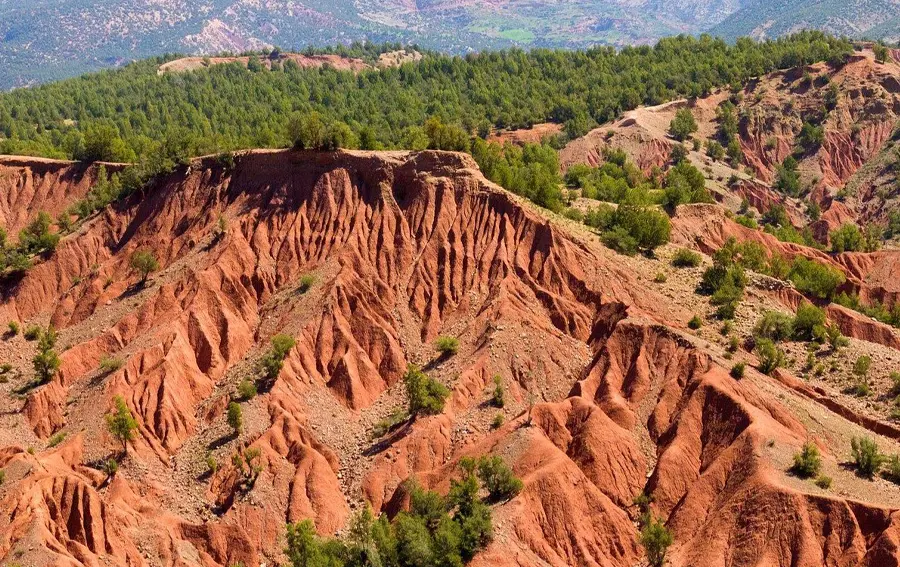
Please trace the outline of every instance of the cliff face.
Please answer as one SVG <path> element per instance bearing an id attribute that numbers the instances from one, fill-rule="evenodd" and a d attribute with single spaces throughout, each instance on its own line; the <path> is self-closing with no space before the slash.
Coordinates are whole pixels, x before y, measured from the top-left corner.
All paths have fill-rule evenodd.
<path id="1" fill-rule="evenodd" d="M 61 370 L 50 384 L 23 391 L 34 346 L 20 337 L 6 337 L 0 353 L 23 373 L 1 387 L 0 467 L 7 473 L 0 491 L 0 557 L 30 565 L 249 565 L 279 562 L 284 523 L 312 517 L 320 534 L 335 534 L 364 501 L 378 511 L 395 512 L 404 500 L 400 483 L 413 476 L 425 485 L 445 492 L 463 455 L 500 454 L 525 482 L 521 495 L 494 508 L 495 538 L 476 565 L 634 565 L 642 559 L 632 501 L 642 490 L 653 497 L 653 509 L 675 532 L 673 565 L 898 565 L 896 512 L 880 504 L 855 502 L 795 487 L 784 477 L 778 455 L 800 445 L 812 434 L 794 406 L 780 402 L 779 385 L 763 377 L 738 382 L 728 376 L 712 346 L 683 332 L 690 309 L 648 285 L 645 277 L 586 233 L 567 228 L 486 181 L 468 156 L 447 153 L 257 152 L 239 156 L 233 170 L 204 159 L 92 217 L 19 282 L 6 284 L 0 318 L 54 325 L 60 333 Z M 373 424 L 406 403 L 400 380 L 410 362 L 418 364 L 452 390 L 445 411 L 372 439 Z M 256 364 L 277 332 L 296 338 L 279 375 L 244 405 L 244 431 L 233 438 L 223 416 L 239 381 L 260 376 Z M 119 472 L 110 480 L 99 468 L 118 448 L 103 424 L 115 396 L 122 396 L 140 425 Z M 261 473 L 251 489 L 244 488 L 230 455 L 247 447 L 259 448 Z M 128 261 L 139 250 L 151 251 L 161 264 L 146 286 L 139 286 Z M 498 374 L 508 390 L 505 426 L 490 426 L 498 411 L 487 403 Z M 459 338 L 459 353 L 449 358 L 438 358 L 431 343 L 442 334 Z M 85 181 L 59 182 L 43 202 L 65 202 Z M 120 358 L 122 367 L 100 370 L 101 359 Z M 46 440 L 60 430 L 69 436 L 52 448 Z M 76 179 L 72 165 L 53 174 Z M 206 468 L 210 457 L 220 465 L 211 475 Z"/>

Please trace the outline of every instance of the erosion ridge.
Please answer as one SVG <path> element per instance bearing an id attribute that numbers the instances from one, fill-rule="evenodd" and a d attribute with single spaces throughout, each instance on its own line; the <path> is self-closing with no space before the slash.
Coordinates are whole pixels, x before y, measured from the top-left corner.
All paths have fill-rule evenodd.
<path id="1" fill-rule="evenodd" d="M 484 180 L 469 156 L 450 153 L 261 151 L 238 155 L 233 169 L 210 157 L 199 160 L 93 216 L 17 282 L 7 284 L 0 318 L 54 325 L 60 333 L 62 368 L 53 381 L 17 397 L 9 395 L 28 380 L 33 343 L 7 336 L 0 352 L 22 375 L 1 387 L 0 467 L 7 473 L 0 489 L 0 556 L 29 565 L 257 565 L 279 561 L 284 523 L 312 517 L 320 534 L 335 534 L 365 501 L 377 511 L 394 512 L 404 503 L 402 482 L 413 475 L 426 486 L 446 491 L 463 455 L 501 454 L 526 485 L 517 497 L 494 508 L 494 542 L 473 561 L 477 565 L 633 565 L 642 559 L 632 501 L 643 490 L 653 497 L 652 508 L 674 530 L 673 565 L 803 564 L 898 565 L 897 511 L 886 505 L 795 486 L 784 475 L 778 452 L 790 452 L 814 434 L 834 469 L 838 455 L 829 449 L 830 431 L 813 431 L 787 400 L 791 390 L 756 373 L 741 382 L 728 377 L 717 348 L 684 331 L 690 311 L 648 285 L 646 277 L 595 239 Z M 405 403 L 399 379 L 412 361 L 452 389 L 450 401 L 441 415 L 413 420 L 376 441 L 370 437 L 373 423 Z M 245 406 L 245 432 L 233 439 L 225 424 L 224 407 L 277 332 L 297 338 L 277 379 Z M 120 394 L 139 421 L 139 434 L 112 480 L 99 469 L 116 447 L 102 420 Z M 251 491 L 244 491 L 229 455 L 245 447 L 259 448 L 261 471 Z M 488 400 L 495 375 L 501 376 L 509 392 L 505 424 L 494 430 Z M 137 250 L 152 250 L 162 267 L 143 288 L 128 263 Z M 439 359 L 430 343 L 441 334 L 459 338 L 459 354 Z M 64 202 L 81 190 L 60 180 L 44 202 Z M 104 374 L 97 367 L 104 356 L 120 356 L 123 367 Z M 55 179 L 74 179 L 76 165 L 60 166 Z M 46 439 L 62 430 L 68 436 L 52 448 Z M 212 475 L 205 470 L 208 455 L 220 463 Z M 300 281 L 310 274 L 316 281 L 307 291 Z"/>

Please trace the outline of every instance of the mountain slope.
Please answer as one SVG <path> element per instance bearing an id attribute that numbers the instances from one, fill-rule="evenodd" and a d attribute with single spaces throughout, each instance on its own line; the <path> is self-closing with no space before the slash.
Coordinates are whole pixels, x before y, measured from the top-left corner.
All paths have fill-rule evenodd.
<path id="1" fill-rule="evenodd" d="M 50 383 L 26 390 L 34 344 L 10 335 L 0 343 L 0 356 L 14 366 L 10 381 L 0 384 L 0 469 L 0 557 L 30 565 L 261 565 L 281 562 L 284 522 L 312 518 L 321 535 L 335 534 L 363 502 L 392 515 L 407 502 L 406 478 L 446 493 L 462 456 L 499 455 L 525 483 L 519 496 L 493 506 L 495 537 L 472 565 L 633 565 L 641 560 L 633 500 L 642 491 L 652 496 L 652 510 L 675 532 L 672 565 L 735 565 L 749 557 L 769 557 L 774 566 L 802 556 L 811 565 L 834 561 L 870 567 L 900 565 L 897 526 L 900 492 L 886 480 L 862 481 L 843 468 L 849 436 L 866 433 L 852 410 L 839 416 L 786 383 L 749 370 L 744 381 L 729 378 L 718 330 L 690 333 L 683 324 L 702 301 L 693 293 L 700 270 L 672 271 L 665 249 L 657 259 L 622 257 L 603 247 L 593 233 L 541 211 L 486 181 L 468 156 L 445 152 L 259 152 L 238 155 L 233 168 L 212 158 L 201 159 L 90 218 L 17 282 L 6 282 L 0 317 L 57 327 L 63 367 Z M 401 378 L 412 361 L 452 391 L 444 410 L 375 434 L 374 423 L 406 403 Z M 713 208 L 682 207 L 675 219 L 678 240 L 711 247 L 721 244 L 714 230 L 739 234 L 741 228 Z M 112 479 L 99 469 L 120 446 L 106 431 L 103 417 L 121 395 L 139 423 L 138 434 Z M 839 490 L 828 492 L 786 474 L 792 452 L 813 437 Z M 263 382 L 256 364 L 276 332 L 297 338 L 275 380 Z M 230 435 L 224 413 L 243 379 L 260 379 L 260 395 L 241 402 L 246 423 L 240 435 Z M 244 447 L 258 448 L 260 472 L 249 488 L 229 458 Z M 136 250 L 153 251 L 162 266 L 143 287 L 127 265 Z M 459 351 L 449 358 L 436 355 L 432 342 L 441 334 L 459 338 Z M 741 317 L 779 300 L 761 285 Z M 504 409 L 490 406 L 495 374 L 508 390 Z M 896 452 L 900 431 L 883 426 L 882 448 Z M 33 165 L 14 162 L 0 166 L 10 177 Z M 122 359 L 120 368 L 98 368 L 105 355 Z M 657 271 L 669 272 L 671 284 L 649 283 Z M 498 412 L 507 420 L 496 428 L 491 423 Z M 210 475 L 207 458 L 220 464 Z"/>

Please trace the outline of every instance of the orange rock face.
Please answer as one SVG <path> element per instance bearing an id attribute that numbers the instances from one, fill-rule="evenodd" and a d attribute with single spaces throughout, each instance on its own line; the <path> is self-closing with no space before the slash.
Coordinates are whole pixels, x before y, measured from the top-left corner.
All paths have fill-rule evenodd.
<path id="1" fill-rule="evenodd" d="M 896 565 L 898 560 L 896 512 L 886 507 L 801 490 L 791 485 L 770 456 L 770 447 L 798 447 L 811 433 L 773 391 L 797 391 L 767 377 L 734 381 L 702 342 L 680 330 L 691 312 L 648 285 L 644 276 L 584 232 L 573 231 L 485 180 L 467 155 L 432 152 L 254 152 L 238 156 L 232 170 L 212 159 L 198 160 L 89 219 L 19 281 L 5 287 L 0 317 L 57 326 L 63 367 L 51 383 L 3 399 L 0 501 L 0 557 L 27 565 L 220 566 L 282 563 L 284 523 L 311 518 L 322 535 L 337 534 L 362 504 L 390 514 L 404 505 L 407 478 L 445 492 L 462 456 L 501 455 L 525 484 L 518 497 L 494 507 L 494 540 L 474 561 L 474 565 L 633 566 L 643 561 L 633 501 L 642 491 L 653 498 L 652 511 L 673 530 L 672 565 Z M 375 438 L 375 423 L 406 404 L 401 379 L 409 363 L 418 364 L 452 391 L 442 414 L 409 420 Z M 744 228 L 687 211 L 677 217 L 673 238 L 712 246 Z M 116 395 L 123 398 L 139 425 L 125 457 L 103 423 Z M 258 362 L 279 332 L 296 338 L 278 374 L 264 378 Z M 143 287 L 128 266 L 132 253 L 151 250 L 161 267 Z M 459 338 L 459 354 L 440 358 L 431 343 L 442 334 Z M 225 424 L 225 409 L 231 400 L 241 401 L 243 426 L 235 433 Z M 489 405 L 496 375 L 508 396 L 502 411 Z M 236 385 L 255 379 L 260 394 L 243 400 Z M 5 340 L 4 353 L 34 348 L 18 337 Z M 877 332 L 848 317 L 841 326 L 874 336 Z M 112 455 L 123 460 L 112 478 L 101 469 Z M 60 431 L 68 436 L 53 448 L 46 439 Z M 64 196 L 81 190 L 56 180 Z M 505 414 L 505 425 L 490 427 L 497 413 Z M 252 458 L 252 466 L 238 465 L 234 456 Z"/>

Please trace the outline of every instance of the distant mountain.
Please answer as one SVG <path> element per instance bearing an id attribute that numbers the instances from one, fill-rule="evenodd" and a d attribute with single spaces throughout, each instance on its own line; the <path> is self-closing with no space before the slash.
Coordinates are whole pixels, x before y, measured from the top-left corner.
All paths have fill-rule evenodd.
<path id="1" fill-rule="evenodd" d="M 814 27 L 851 36 L 897 37 L 900 0 L 813 1 L 761 0 L 493 0 L 486 2 L 470 0 L 53 0 L 0 0 L 0 89 L 23 86 L 126 63 L 133 60 L 170 52 L 198 54 L 257 49 L 272 45 L 296 49 L 309 45 L 327 45 L 355 40 L 415 42 L 430 48 L 460 53 L 479 49 L 515 46 L 580 48 L 602 44 L 619 46 L 652 43 L 662 36 L 709 31 L 730 38 L 745 35 L 773 37 L 804 27 Z"/>

